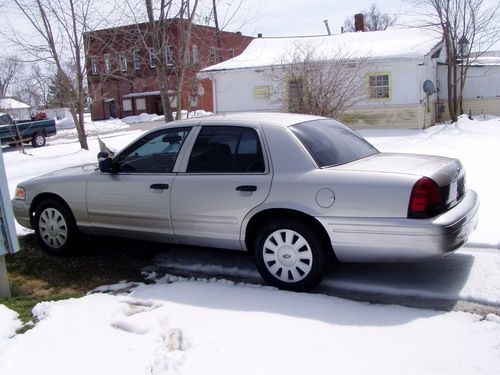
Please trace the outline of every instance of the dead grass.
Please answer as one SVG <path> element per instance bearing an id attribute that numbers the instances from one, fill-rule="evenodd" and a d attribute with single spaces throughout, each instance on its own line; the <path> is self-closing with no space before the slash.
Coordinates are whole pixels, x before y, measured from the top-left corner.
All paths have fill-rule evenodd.
<path id="1" fill-rule="evenodd" d="M 52 256 L 44 252 L 38 244 L 34 235 L 20 236 L 21 251 L 15 254 L 5 256 L 11 289 L 12 297 L 0 302 L 20 314 L 20 318 L 25 322 L 32 319 L 31 310 L 40 301 L 56 300 L 82 296 L 100 285 L 113 284 L 123 280 L 132 281 L 143 281 L 141 270 L 153 263 L 153 258 L 165 245 L 143 242 L 108 239 L 102 240 L 93 239 L 86 241 L 80 250 L 68 256 L 62 257 Z"/>

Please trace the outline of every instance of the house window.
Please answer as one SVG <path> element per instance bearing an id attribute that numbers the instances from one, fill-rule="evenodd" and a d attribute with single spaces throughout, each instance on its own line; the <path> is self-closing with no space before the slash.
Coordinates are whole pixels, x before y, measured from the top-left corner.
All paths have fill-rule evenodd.
<path id="1" fill-rule="evenodd" d="M 130 99 L 124 99 L 122 102 L 122 110 L 125 111 L 132 111 L 132 100 Z"/>
<path id="2" fill-rule="evenodd" d="M 119 63 L 121 72 L 127 72 L 128 68 L 127 59 L 125 54 L 124 53 L 120 53 L 119 56 Z"/>
<path id="3" fill-rule="evenodd" d="M 165 50 L 165 64 L 168 66 L 172 66 L 174 63 L 173 55 L 173 51 L 171 46 L 167 46 Z"/>
<path id="4" fill-rule="evenodd" d="M 141 69 L 141 65 L 142 61 L 141 62 L 140 50 L 137 49 L 133 51 L 134 64 L 134 68 L 135 70 L 139 70 Z"/>
<path id="5" fill-rule="evenodd" d="M 235 52 L 234 49 L 230 49 L 229 52 L 229 57 L 232 58 L 235 56 Z"/>
<path id="6" fill-rule="evenodd" d="M 141 99 L 136 99 L 136 110 L 140 111 L 142 110 L 146 110 L 146 102 L 145 98 L 139 98 Z"/>
<path id="7" fill-rule="evenodd" d="M 187 47 L 183 50 L 184 52 L 183 61 L 185 65 L 188 65 L 190 62 L 190 52 L 188 47 Z"/>
<path id="8" fill-rule="evenodd" d="M 217 64 L 217 49 L 214 47 L 212 47 L 210 51 L 211 61 L 212 64 Z"/>
<path id="9" fill-rule="evenodd" d="M 390 77 L 389 73 L 377 73 L 369 75 L 369 99 L 386 99 L 390 98 L 391 89 L 390 88 Z"/>
<path id="10" fill-rule="evenodd" d="M 155 54 L 154 48 L 150 48 L 149 51 L 149 64 L 150 68 L 154 68 L 156 67 Z"/>
<path id="11" fill-rule="evenodd" d="M 292 113 L 301 113 L 303 110 L 303 83 L 301 79 L 290 79 L 288 82 L 288 111 Z"/>
<path id="12" fill-rule="evenodd" d="M 198 64 L 200 61 L 198 46 L 194 45 L 192 47 L 192 55 L 193 63 Z"/>
<path id="13" fill-rule="evenodd" d="M 105 54 L 104 57 L 104 68 L 105 74 L 110 74 L 111 72 L 111 58 L 109 54 Z"/>
<path id="14" fill-rule="evenodd" d="M 93 56 L 92 58 L 91 56 L 91 66 L 93 76 L 98 74 L 98 64 L 97 57 Z"/>

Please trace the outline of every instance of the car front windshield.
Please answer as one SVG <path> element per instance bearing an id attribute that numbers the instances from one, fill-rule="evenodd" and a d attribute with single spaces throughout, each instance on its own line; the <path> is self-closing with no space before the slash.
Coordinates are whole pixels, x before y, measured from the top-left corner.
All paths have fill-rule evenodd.
<path id="1" fill-rule="evenodd" d="M 297 124 L 290 127 L 291 130 L 297 137 L 315 160 L 319 167 L 325 167 L 334 166 L 351 162 L 378 153 L 377 149 L 359 135 L 350 129 L 336 121 L 331 119 L 325 119 L 323 120 L 315 120 Z"/>

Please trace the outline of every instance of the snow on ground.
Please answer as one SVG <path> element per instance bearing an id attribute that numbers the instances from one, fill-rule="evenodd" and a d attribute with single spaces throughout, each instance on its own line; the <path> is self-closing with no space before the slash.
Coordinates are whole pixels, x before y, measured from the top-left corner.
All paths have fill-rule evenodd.
<path id="1" fill-rule="evenodd" d="M 394 306 L 372 305 L 319 295 L 281 291 L 271 288 L 235 284 L 225 281 L 184 280 L 168 276 L 164 281 L 153 285 L 140 285 L 128 295 L 93 294 L 83 298 L 37 304 L 34 311 L 40 322 L 32 329 L 7 341 L 0 355 L 0 374 L 132 374 L 305 374 L 309 373 L 388 374 L 498 374 L 500 370 L 500 321 L 493 314 L 484 319 L 476 315 L 457 312 L 445 313 Z"/>
<path id="2" fill-rule="evenodd" d="M 164 121 L 164 115 L 160 115 L 143 113 L 139 115 L 133 116 L 128 116 L 120 120 L 129 125 L 130 124 L 147 122 L 156 121 Z M 183 119 L 195 117 L 199 117 L 213 115 L 213 112 L 207 112 L 203 110 L 190 111 L 188 115 L 188 110 L 181 110 L 181 118 Z M 176 118 L 176 112 L 173 112 L 173 117 Z"/>
<path id="3" fill-rule="evenodd" d="M 2 340 L 4 341 L 15 335 L 17 329 L 22 328 L 22 323 L 18 318 L 18 314 L 13 311 L 8 309 L 4 305 L 0 304 L 0 350 L 2 347 Z"/>
<path id="4" fill-rule="evenodd" d="M 500 135 L 500 118 L 491 116 L 478 116 L 470 121 L 466 115 L 462 115 L 457 123 L 434 126 L 425 130 L 365 130 L 359 132 L 381 151 L 388 152 L 403 152 L 440 155 L 450 157 L 459 158 L 466 169 L 468 187 L 478 192 L 481 204 L 478 227 L 469 239 L 468 246 L 500 248 L 500 212 L 498 204 L 498 192 L 500 185 L 500 176 L 496 163 L 499 155 Z"/>

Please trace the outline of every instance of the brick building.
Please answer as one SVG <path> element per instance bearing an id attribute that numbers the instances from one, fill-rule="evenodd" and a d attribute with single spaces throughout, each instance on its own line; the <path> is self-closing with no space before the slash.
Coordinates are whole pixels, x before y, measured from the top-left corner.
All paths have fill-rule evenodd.
<path id="1" fill-rule="evenodd" d="M 171 101 L 172 110 L 177 111 L 177 105 L 174 95 L 181 60 L 186 68 L 182 88 L 182 109 L 191 111 L 198 110 L 213 111 L 213 84 L 209 79 L 198 80 L 195 73 L 206 67 L 228 59 L 242 53 L 253 38 L 237 33 L 219 31 L 220 47 L 219 49 L 216 28 L 192 24 L 191 40 L 186 56 L 182 59 L 182 33 L 181 22 L 177 19 L 170 19 L 163 35 L 165 41 L 163 50 L 158 52 L 154 50 L 147 23 L 124 26 L 85 33 L 86 59 L 89 93 L 92 99 L 91 112 L 93 120 L 100 120 L 112 117 L 118 118 L 145 113 L 163 114 L 159 90 L 159 81 L 157 77 L 156 66 L 160 57 L 165 67 L 168 91 L 172 94 Z"/>

